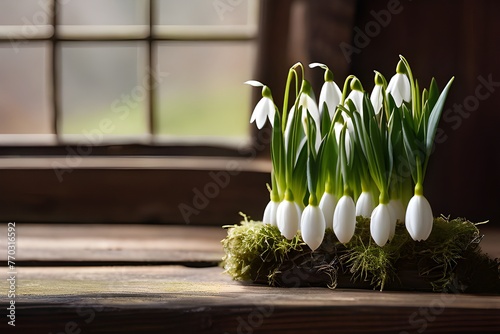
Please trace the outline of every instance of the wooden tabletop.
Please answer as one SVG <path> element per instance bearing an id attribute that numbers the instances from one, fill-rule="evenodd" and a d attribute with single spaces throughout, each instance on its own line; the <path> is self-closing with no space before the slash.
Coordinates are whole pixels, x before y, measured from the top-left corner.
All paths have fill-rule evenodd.
<path id="1" fill-rule="evenodd" d="M 9 326 L 5 317 L 0 323 L 0 333 L 279 333 L 467 333 L 500 333 L 500 296 L 485 295 L 396 292 L 364 290 L 331 290 L 324 288 L 278 288 L 232 281 L 217 264 L 222 256 L 220 241 L 226 233 L 223 229 L 191 226 L 85 225 L 51 225 L 17 224 L 16 289 L 16 327 Z M 500 230 L 486 230 L 483 248 L 493 256 L 500 256 Z M 1 286 L 0 305 L 8 305 L 6 286 Z M 6 250 L 6 225 L 0 233 L 0 248 Z"/>

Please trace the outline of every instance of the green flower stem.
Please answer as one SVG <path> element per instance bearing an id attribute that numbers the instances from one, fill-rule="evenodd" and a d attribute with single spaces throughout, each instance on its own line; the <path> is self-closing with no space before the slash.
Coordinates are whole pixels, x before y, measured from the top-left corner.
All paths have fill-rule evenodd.
<path id="1" fill-rule="evenodd" d="M 353 75 L 349 75 L 345 80 L 342 92 L 342 97 L 341 102 L 342 106 L 344 104 L 347 97 L 349 88 L 350 86 L 349 84 L 351 80 L 355 78 L 355 76 Z"/>
<path id="2" fill-rule="evenodd" d="M 332 183 L 332 179 L 330 173 L 328 173 L 327 179 L 325 183 L 325 193 L 332 194 L 334 193 L 334 187 Z"/>
<path id="3" fill-rule="evenodd" d="M 282 133 L 285 133 L 288 115 L 288 108 L 289 92 L 292 79 L 297 76 L 296 72 L 294 68 L 297 65 L 295 65 L 289 70 L 286 83 L 284 96 L 283 107 L 282 112 L 283 110 L 283 114 L 282 121 L 283 119 L 282 126 Z"/>
<path id="4" fill-rule="evenodd" d="M 316 195 L 314 194 L 316 193 L 311 193 L 309 197 L 309 205 L 314 206 L 318 206 L 318 200 Z"/>
<path id="5" fill-rule="evenodd" d="M 400 59 L 404 64 L 406 69 L 406 73 L 408 76 L 410 83 L 411 94 L 412 100 L 411 102 L 412 104 L 413 117 L 419 116 L 418 103 L 419 105 L 418 92 L 418 85 L 415 81 L 412 73 L 411 68 L 407 60 L 401 55 L 400 54 Z M 398 69 L 400 64 L 401 63 L 398 63 Z"/>
<path id="6" fill-rule="evenodd" d="M 422 164 L 418 155 L 416 158 L 417 179 L 417 181 L 415 187 L 415 195 L 418 195 L 423 196 L 423 181 Z"/>
<path id="7" fill-rule="evenodd" d="M 423 176 L 422 165 L 421 161 L 420 156 L 417 155 L 416 158 L 416 163 L 417 179 L 416 184 L 419 185 L 419 184 L 422 185 L 423 183 Z"/>
<path id="8" fill-rule="evenodd" d="M 382 204 L 388 204 L 390 200 L 390 196 L 388 194 L 387 190 L 382 190 L 379 196 L 379 203 Z"/>
<path id="9" fill-rule="evenodd" d="M 353 197 L 353 190 L 346 184 L 345 183 L 343 191 L 343 195 L 351 197 Z"/>
<path id="10" fill-rule="evenodd" d="M 272 186 L 270 194 L 270 199 L 275 202 L 280 202 L 280 197 L 277 183 L 275 174 L 272 170 L 271 174 L 271 178 Z"/>

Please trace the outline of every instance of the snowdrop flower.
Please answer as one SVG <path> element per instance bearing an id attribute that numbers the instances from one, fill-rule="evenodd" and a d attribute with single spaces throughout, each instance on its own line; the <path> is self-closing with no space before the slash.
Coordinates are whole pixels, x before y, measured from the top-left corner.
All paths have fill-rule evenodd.
<path id="1" fill-rule="evenodd" d="M 371 216 L 373 211 L 375 207 L 373 197 L 371 193 L 367 191 L 362 191 L 362 192 L 359 197 L 356 204 L 356 216 L 362 216 L 367 218 Z"/>
<path id="2" fill-rule="evenodd" d="M 423 195 L 417 194 L 417 192 L 410 200 L 408 204 L 406 212 L 405 221 L 406 227 L 409 233 L 413 240 L 418 241 L 426 240 L 429 236 L 432 230 L 433 222 L 433 216 L 431 207 L 427 199 Z"/>
<path id="3" fill-rule="evenodd" d="M 320 119 L 319 109 L 314 99 L 314 95 L 312 91 L 312 88 L 310 84 L 307 80 L 304 80 L 302 86 L 302 92 L 300 96 L 299 105 L 303 107 L 302 120 L 307 119 L 307 115 L 304 111 L 306 110 L 312 117 L 316 123 L 319 123 Z"/>
<path id="4" fill-rule="evenodd" d="M 375 80 L 375 85 L 370 96 L 370 99 L 374 109 L 375 113 L 375 114 L 379 114 L 383 104 L 383 89 L 384 81 L 380 74 L 381 73 L 376 72 L 374 82 Z"/>
<path id="5" fill-rule="evenodd" d="M 389 239 L 390 241 L 394 237 L 396 225 L 397 221 L 404 222 L 405 220 L 405 209 L 401 200 L 399 199 L 391 199 L 388 205 L 391 213 L 391 231 Z"/>
<path id="6" fill-rule="evenodd" d="M 277 211 L 277 224 L 278 228 L 283 236 L 289 240 L 293 238 L 296 234 L 300 227 L 301 210 L 297 203 L 292 200 L 291 201 L 288 195 L 278 206 Z"/>
<path id="7" fill-rule="evenodd" d="M 379 204 L 373 211 L 371 216 L 370 231 L 372 237 L 375 242 L 378 246 L 382 247 L 386 244 L 390 237 L 391 225 L 392 219 L 390 211 L 388 204 Z"/>
<path id="8" fill-rule="evenodd" d="M 326 65 L 319 63 L 313 63 L 309 65 L 310 68 L 319 67 L 323 68 L 325 70 L 324 79 L 324 83 L 321 89 L 319 99 L 320 117 L 324 111 L 324 105 L 327 106 L 330 118 L 331 119 L 333 118 L 337 105 L 341 103 L 342 93 L 338 86 L 333 80 L 333 74 Z"/>
<path id="9" fill-rule="evenodd" d="M 337 204 L 337 200 L 336 196 L 328 192 L 325 192 L 322 197 L 319 204 L 319 208 L 320 208 L 323 214 L 325 223 L 325 228 L 329 228 L 327 227 L 333 228 L 333 217 L 335 209 Z"/>
<path id="10" fill-rule="evenodd" d="M 306 127 L 307 114 L 309 113 L 313 119 L 315 124 L 316 129 L 316 133 L 315 144 L 316 151 L 318 151 L 321 143 L 320 118 L 319 110 L 314 99 L 314 95 L 310 83 L 306 80 L 304 80 L 302 86 L 302 92 L 300 97 L 299 104 L 302 108 L 301 120 L 305 131 Z"/>
<path id="11" fill-rule="evenodd" d="M 392 95 L 397 107 L 400 107 L 404 101 L 409 103 L 411 99 L 411 87 L 410 82 L 406 73 L 404 63 L 400 60 L 398 63 L 396 70 L 396 74 L 391 78 L 387 87 L 387 93 Z"/>
<path id="12" fill-rule="evenodd" d="M 325 231 L 325 222 L 323 214 L 321 210 L 318 206 L 314 205 L 308 205 L 304 210 L 301 217 L 301 230 L 302 238 L 307 245 L 314 251 L 320 246 L 323 240 Z"/>
<path id="13" fill-rule="evenodd" d="M 258 129 L 262 129 L 266 121 L 266 118 L 268 118 L 272 126 L 274 122 L 275 112 L 275 107 L 274 103 L 272 99 L 271 90 L 266 86 L 259 82 L 254 80 L 251 80 L 244 83 L 256 87 L 262 87 L 262 97 L 255 107 L 251 116 L 250 123 L 252 123 L 255 121 Z"/>
<path id="14" fill-rule="evenodd" d="M 360 81 L 356 78 L 353 78 L 350 85 L 351 87 L 351 91 L 348 96 L 347 95 L 346 101 L 351 100 L 356 108 L 356 109 L 362 116 L 363 112 L 363 100 L 364 96 L 363 92 L 363 88 Z"/>
<path id="15" fill-rule="evenodd" d="M 266 224 L 269 224 L 273 226 L 277 226 L 277 210 L 280 203 L 276 201 L 272 200 L 270 200 L 266 207 L 264 211 L 262 222 Z"/>
<path id="16" fill-rule="evenodd" d="M 338 239 L 341 243 L 345 243 L 349 242 L 354 234 L 356 223 L 356 211 L 355 204 L 351 196 L 345 195 L 340 198 L 335 209 L 333 219 L 333 228 L 334 232 Z"/>

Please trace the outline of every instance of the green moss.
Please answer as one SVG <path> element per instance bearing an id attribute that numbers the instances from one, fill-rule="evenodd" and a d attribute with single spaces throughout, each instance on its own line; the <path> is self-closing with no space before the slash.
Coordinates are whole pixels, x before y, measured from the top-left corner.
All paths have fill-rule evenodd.
<path id="1" fill-rule="evenodd" d="M 398 224 L 394 239 L 383 247 L 377 246 L 371 238 L 369 228 L 370 220 L 358 217 L 355 235 L 349 243 L 344 245 L 339 242 L 331 229 L 327 229 L 323 242 L 317 250 L 312 252 L 299 235 L 291 240 L 284 239 L 276 227 L 260 223 L 246 220 L 239 225 L 228 226 L 228 235 L 222 242 L 226 254 L 223 259 L 223 265 L 227 273 L 237 280 L 249 280 L 274 286 L 301 286 L 356 287 L 381 289 L 449 291 L 500 292 L 500 281 L 499 277 L 500 263 L 485 256 L 478 247 L 481 237 L 476 225 L 464 219 L 449 220 L 443 216 L 435 219 L 432 233 L 426 241 L 416 242 L 412 240 L 403 224 Z"/>

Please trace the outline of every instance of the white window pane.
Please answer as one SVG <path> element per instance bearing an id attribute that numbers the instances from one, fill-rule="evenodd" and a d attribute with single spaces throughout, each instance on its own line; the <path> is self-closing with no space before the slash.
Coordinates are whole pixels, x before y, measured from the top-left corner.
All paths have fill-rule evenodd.
<path id="1" fill-rule="evenodd" d="M 142 25 L 149 24 L 149 2 L 146 0 L 72 0 L 59 6 L 60 19 L 59 23 L 63 25 Z"/>
<path id="2" fill-rule="evenodd" d="M 252 42 L 234 42 L 230 43 L 218 42 L 162 42 L 157 45 L 159 72 L 170 74 L 161 82 L 159 91 L 156 95 L 155 108 L 156 131 L 162 135 L 232 137 L 244 138 L 249 135 L 250 88 L 242 83 L 252 77 L 255 48 Z"/>
<path id="3" fill-rule="evenodd" d="M 192 0 L 188 1 L 170 0 L 157 0 L 158 21 L 154 24 L 165 25 L 240 25 L 255 24 L 254 20 L 256 12 L 256 0 L 238 0 L 234 1 L 218 0 Z"/>
<path id="4" fill-rule="evenodd" d="M 0 43 L 0 134 L 51 134 L 53 117 L 50 84 L 50 61 L 51 54 L 49 42 L 29 42 L 12 49 L 11 43 Z"/>
<path id="5" fill-rule="evenodd" d="M 24 25 L 31 26 L 51 24 L 52 16 L 52 10 L 51 1 L 41 0 L 0 0 L 0 25 Z"/>
<path id="6" fill-rule="evenodd" d="M 77 134 L 100 133 L 104 135 L 135 135 L 147 133 L 149 91 L 147 61 L 147 42 L 115 42 L 111 43 L 73 42 L 63 42 L 60 51 L 60 64 L 59 71 L 61 95 L 61 110 L 62 116 L 60 128 L 62 134 Z"/>

